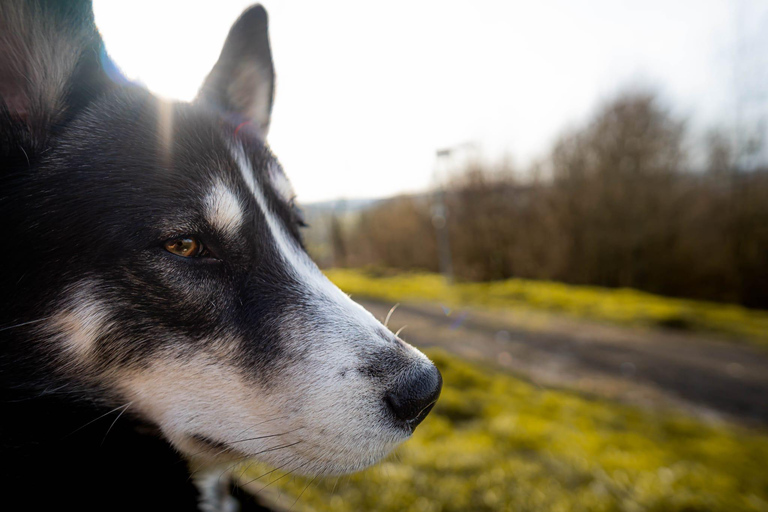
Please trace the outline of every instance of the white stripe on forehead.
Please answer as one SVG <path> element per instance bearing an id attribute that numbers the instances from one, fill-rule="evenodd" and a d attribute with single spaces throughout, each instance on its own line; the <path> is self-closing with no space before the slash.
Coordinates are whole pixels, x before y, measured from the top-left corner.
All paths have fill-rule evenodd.
<path id="1" fill-rule="evenodd" d="M 233 155 L 244 180 L 255 199 L 267 222 L 270 231 L 282 257 L 297 274 L 303 277 L 307 274 L 318 272 L 307 256 L 286 232 L 279 220 L 270 209 L 260 185 L 256 180 L 249 160 L 241 147 L 234 147 Z"/>
<path id="2" fill-rule="evenodd" d="M 285 230 L 280 221 L 270 209 L 259 184 L 256 180 L 249 160 L 241 146 L 237 146 L 232 149 L 233 155 L 244 180 L 255 199 L 268 224 L 269 230 L 280 254 L 289 270 L 293 275 L 319 298 L 324 297 L 331 300 L 346 309 L 351 317 L 356 318 L 358 325 L 367 327 L 373 330 L 381 324 L 366 310 L 351 299 L 326 278 L 306 253 Z M 374 340 L 379 337 L 373 336 Z"/>
<path id="3" fill-rule="evenodd" d="M 215 228 L 231 236 L 237 235 L 243 222 L 243 211 L 240 202 L 237 197 L 221 180 L 217 180 L 205 198 L 205 216 L 209 223 Z"/>

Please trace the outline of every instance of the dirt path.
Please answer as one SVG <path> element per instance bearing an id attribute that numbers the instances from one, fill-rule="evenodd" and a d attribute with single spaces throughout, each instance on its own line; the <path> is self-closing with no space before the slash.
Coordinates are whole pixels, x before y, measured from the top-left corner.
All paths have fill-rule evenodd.
<path id="1" fill-rule="evenodd" d="M 659 330 L 631 329 L 569 319 L 545 313 L 517 312 L 497 312 L 470 310 L 448 311 L 435 304 L 401 304 L 392 316 L 388 325 L 395 331 L 406 324 L 402 337 L 418 347 L 441 347 L 471 359 L 489 361 L 535 383 L 566 388 L 650 407 L 673 407 L 710 419 L 727 419 L 764 426 L 768 425 L 768 351 L 745 344 L 723 341 L 707 336 Z M 392 304 L 369 300 L 358 301 L 383 321 Z"/>

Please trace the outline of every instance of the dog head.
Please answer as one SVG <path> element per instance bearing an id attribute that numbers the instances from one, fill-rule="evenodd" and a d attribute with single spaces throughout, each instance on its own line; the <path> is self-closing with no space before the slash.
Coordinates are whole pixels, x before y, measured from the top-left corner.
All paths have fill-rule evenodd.
<path id="1" fill-rule="evenodd" d="M 288 180 L 266 143 L 275 82 L 264 9 L 258 6 L 248 9 L 233 26 L 218 61 L 192 104 L 165 101 L 113 77 L 88 11 L 69 4 L 11 2 L 1 14 L 7 25 L 16 20 L 27 32 L 3 36 L 6 49 L 0 83 L 4 158 L 12 164 L 4 174 L 2 214 L 12 230 L 12 271 L 3 279 L 7 322 L 27 322 L 31 349 L 56 378 L 77 385 L 92 401 L 118 408 L 159 428 L 165 438 L 184 454 L 197 457 L 250 456 L 303 473 L 342 473 L 356 470 L 375 462 L 408 437 L 435 402 L 441 386 L 440 374 L 424 355 L 395 336 L 326 279 L 304 251 L 300 231 L 302 220 Z"/>

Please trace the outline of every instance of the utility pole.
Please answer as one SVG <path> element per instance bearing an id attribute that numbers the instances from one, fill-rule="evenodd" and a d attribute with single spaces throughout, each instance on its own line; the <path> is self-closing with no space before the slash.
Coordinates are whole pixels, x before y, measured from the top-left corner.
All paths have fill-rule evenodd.
<path id="1" fill-rule="evenodd" d="M 448 283 L 453 283 L 454 274 L 448 222 L 450 213 L 445 200 L 445 180 L 448 176 L 453 157 L 462 150 L 474 151 L 477 147 L 472 141 L 437 150 L 432 180 L 434 185 L 432 208 L 432 223 L 436 231 L 437 247 L 440 272 Z"/>
<path id="2" fill-rule="evenodd" d="M 768 59 L 763 49 L 768 38 L 764 35 L 768 24 L 766 16 L 760 16 L 760 8 L 753 2 L 742 0 L 735 4 L 735 41 L 733 65 L 733 91 L 735 98 L 735 130 L 737 158 L 736 163 L 738 170 L 748 171 L 768 164 L 768 97 L 768 88 L 765 83 L 768 76 Z"/>
<path id="3" fill-rule="evenodd" d="M 432 211 L 432 223 L 436 231 L 439 265 L 441 274 L 449 284 L 453 282 L 453 268 L 449 234 L 447 221 L 448 213 L 445 203 L 445 193 L 443 185 L 437 185 L 434 192 Z"/>

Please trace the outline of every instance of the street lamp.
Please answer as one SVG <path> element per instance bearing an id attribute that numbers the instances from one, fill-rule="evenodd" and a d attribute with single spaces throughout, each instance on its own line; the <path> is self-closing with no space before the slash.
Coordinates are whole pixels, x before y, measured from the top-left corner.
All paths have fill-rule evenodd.
<path id="1" fill-rule="evenodd" d="M 437 247 L 440 272 L 448 283 L 452 283 L 454 278 L 448 223 L 449 212 L 445 200 L 444 180 L 447 176 L 452 156 L 462 149 L 474 149 L 474 143 L 469 142 L 445 148 L 436 151 L 436 160 L 433 175 L 434 191 L 432 209 L 432 223 L 436 231 Z"/>

